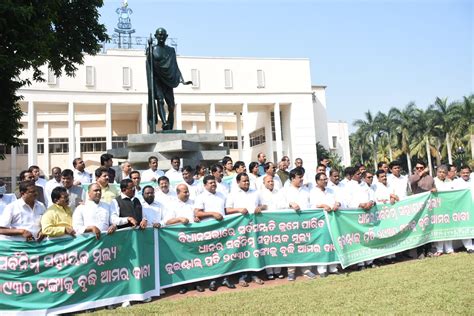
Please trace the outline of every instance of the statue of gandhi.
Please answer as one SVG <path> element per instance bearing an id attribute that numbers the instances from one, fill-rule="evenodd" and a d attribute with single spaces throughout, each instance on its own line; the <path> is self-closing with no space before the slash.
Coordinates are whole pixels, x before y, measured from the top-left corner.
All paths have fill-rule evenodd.
<path id="1" fill-rule="evenodd" d="M 172 130 L 174 123 L 174 113 L 175 105 L 173 89 L 177 87 L 180 83 L 187 85 L 193 83 L 190 81 L 185 82 L 179 69 L 177 62 L 176 53 L 173 47 L 164 44 L 168 36 L 167 31 L 163 28 L 158 28 L 155 33 L 155 37 L 157 40 L 157 45 L 153 45 L 151 36 L 148 42 L 147 53 L 147 73 L 148 95 L 148 115 L 149 133 L 156 133 L 157 112 L 162 122 L 162 130 Z M 164 106 L 165 101 L 168 109 L 168 118 L 166 118 L 166 114 Z"/>

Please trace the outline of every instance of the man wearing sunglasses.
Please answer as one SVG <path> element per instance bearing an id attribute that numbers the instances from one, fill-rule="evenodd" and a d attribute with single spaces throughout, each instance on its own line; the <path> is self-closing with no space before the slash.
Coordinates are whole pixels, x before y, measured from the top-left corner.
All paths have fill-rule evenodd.
<path id="1" fill-rule="evenodd" d="M 420 160 L 416 164 L 414 173 L 409 177 L 409 181 L 413 194 L 417 194 L 430 191 L 435 193 L 436 189 L 433 177 L 429 175 L 429 171 L 426 167 L 426 163 Z"/>

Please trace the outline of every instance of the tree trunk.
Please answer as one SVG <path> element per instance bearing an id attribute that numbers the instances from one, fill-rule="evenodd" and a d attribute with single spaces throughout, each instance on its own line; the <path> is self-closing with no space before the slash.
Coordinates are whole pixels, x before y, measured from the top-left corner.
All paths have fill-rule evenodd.
<path id="1" fill-rule="evenodd" d="M 411 154 L 407 153 L 406 154 L 408 169 L 408 175 L 411 175 L 412 173 L 412 167 L 410 155 Z"/>
<path id="2" fill-rule="evenodd" d="M 431 158 L 431 154 L 430 150 L 429 139 L 427 135 L 425 138 L 425 140 L 426 150 L 428 163 L 429 171 L 430 175 L 433 176 L 433 171 Z"/>
<path id="3" fill-rule="evenodd" d="M 389 156 L 390 162 L 393 161 L 393 154 L 391 146 L 391 134 L 388 134 L 389 138 L 388 136 L 389 153 Z"/>
<path id="4" fill-rule="evenodd" d="M 472 134 L 470 135 L 471 149 L 471 159 L 474 160 L 474 134 Z"/>
<path id="5" fill-rule="evenodd" d="M 449 164 L 452 164 L 452 160 L 451 145 L 449 135 L 449 133 L 446 133 L 446 138 L 447 150 L 448 160 Z"/>

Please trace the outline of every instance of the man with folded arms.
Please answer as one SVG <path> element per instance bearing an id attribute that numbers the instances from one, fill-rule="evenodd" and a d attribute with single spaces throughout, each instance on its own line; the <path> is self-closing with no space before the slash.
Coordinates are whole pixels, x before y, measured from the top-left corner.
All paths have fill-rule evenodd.
<path id="1" fill-rule="evenodd" d="M 112 234 L 117 229 L 116 225 L 110 223 L 110 204 L 101 201 L 101 187 L 96 183 L 92 183 L 88 189 L 88 198 L 84 204 L 77 207 L 73 214 L 73 227 L 77 234 L 92 233 L 100 240 L 101 232 L 107 232 L 107 234 Z"/>
<path id="2" fill-rule="evenodd" d="M 197 196 L 195 203 L 195 215 L 202 221 L 206 221 L 214 219 L 220 221 L 222 220 L 225 214 L 225 206 L 226 198 L 222 193 L 216 192 L 216 186 L 217 188 L 215 177 L 210 175 L 204 177 L 203 181 L 204 189 L 202 193 Z M 221 283 L 229 288 L 234 289 L 235 285 L 229 281 L 226 276 Z M 210 282 L 209 289 L 212 291 L 216 291 L 218 287 L 217 279 Z"/>

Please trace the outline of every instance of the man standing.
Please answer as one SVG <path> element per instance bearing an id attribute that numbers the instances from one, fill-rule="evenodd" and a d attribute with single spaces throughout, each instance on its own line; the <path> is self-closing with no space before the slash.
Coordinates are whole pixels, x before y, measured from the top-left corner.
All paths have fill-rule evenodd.
<path id="1" fill-rule="evenodd" d="M 50 206 L 42 217 L 41 220 L 42 233 L 48 237 L 58 237 L 68 235 L 75 237 L 75 232 L 72 226 L 72 211 L 69 205 L 69 197 L 66 189 L 62 187 L 58 187 L 52 190 L 51 196 L 53 204 Z"/>
<path id="2" fill-rule="evenodd" d="M 17 200 L 15 195 L 13 194 L 7 194 L 6 185 L 2 178 L 1 180 L 0 178 L 0 217 L 3 212 L 4 208 L 9 204 Z"/>
<path id="3" fill-rule="evenodd" d="M 180 158 L 176 156 L 172 158 L 171 159 L 171 169 L 168 170 L 165 174 L 165 175 L 169 180 L 170 182 L 175 183 L 179 183 L 183 181 L 183 178 L 182 173 L 180 170 Z"/>
<path id="4" fill-rule="evenodd" d="M 114 186 L 110 185 L 109 184 L 109 176 L 108 169 L 105 167 L 100 167 L 95 170 L 96 181 L 100 186 L 102 191 L 101 196 L 102 201 L 107 202 L 105 203 L 110 203 L 119 195 L 116 188 Z"/>
<path id="5" fill-rule="evenodd" d="M 226 183 L 222 181 L 224 174 L 223 170 L 223 166 L 218 164 L 214 164 L 210 168 L 211 175 L 215 177 L 217 188 L 216 186 L 216 191 L 222 193 L 226 198 L 230 191 L 229 185 Z"/>
<path id="6" fill-rule="evenodd" d="M 226 198 L 222 193 L 216 192 L 217 185 L 214 176 L 210 175 L 204 177 L 203 181 L 204 189 L 202 193 L 198 195 L 195 201 L 195 216 L 199 218 L 202 221 L 206 221 L 214 219 L 220 221 L 222 220 L 225 214 L 225 210 Z M 226 276 L 221 283 L 229 288 L 234 289 L 235 285 L 229 281 Z M 210 282 L 209 289 L 212 291 L 216 291 L 218 287 L 217 279 Z"/>
<path id="7" fill-rule="evenodd" d="M 100 158 L 101 167 L 107 168 L 109 177 L 108 181 L 110 182 L 108 183 L 115 183 L 116 172 L 115 169 L 112 168 L 113 162 L 113 155 L 106 153 L 104 154 L 102 154 Z"/>
<path id="8" fill-rule="evenodd" d="M 264 167 L 266 160 L 266 155 L 261 152 L 257 154 L 258 168 L 258 174 L 259 176 L 263 176 L 265 173 Z"/>
<path id="9" fill-rule="evenodd" d="M 88 172 L 85 169 L 85 164 L 82 158 L 76 158 L 73 160 L 74 174 L 74 185 L 78 185 L 90 183 L 92 182 L 92 175 Z"/>
<path id="10" fill-rule="evenodd" d="M 33 241 L 38 238 L 41 239 L 39 235 L 41 228 L 40 224 L 41 218 L 45 211 L 44 205 L 40 202 L 36 200 L 38 193 L 36 189 L 34 181 L 25 181 L 20 183 L 19 187 L 20 197 L 19 199 L 7 205 L 0 217 L 0 234 L 3 238 L 0 239 L 19 240 Z"/>
<path id="11" fill-rule="evenodd" d="M 155 189 L 155 200 L 161 204 L 164 209 L 168 209 L 170 207 L 175 203 L 176 199 L 176 192 L 170 189 L 169 179 L 165 176 L 163 176 L 158 179 L 158 188 Z"/>
<path id="12" fill-rule="evenodd" d="M 263 180 L 264 176 L 269 175 L 273 177 L 274 184 L 274 188 L 278 190 L 280 190 L 283 186 L 282 182 L 276 173 L 275 165 L 271 162 L 266 162 L 264 165 L 264 175 L 263 175 L 258 178 L 257 177 L 256 183 L 257 189 L 259 189 L 263 187 Z"/>
<path id="13" fill-rule="evenodd" d="M 130 178 L 130 174 L 132 170 L 132 166 L 130 162 L 126 161 L 124 162 L 122 162 L 120 166 L 120 171 L 117 175 L 115 180 L 118 182 L 119 182 L 124 179 L 129 178 Z"/>
<path id="14" fill-rule="evenodd" d="M 454 187 L 456 190 L 465 189 L 471 189 L 471 191 L 474 191 L 474 181 L 470 176 L 471 172 L 471 168 L 466 165 L 464 165 L 460 167 L 460 177 L 455 180 L 454 183 Z M 474 248 L 473 244 L 472 239 L 465 239 L 461 241 L 465 247 L 467 251 L 467 253 L 472 254 L 474 253 Z"/>
<path id="15" fill-rule="evenodd" d="M 45 186 L 45 193 L 48 203 L 48 207 L 52 205 L 53 203 L 51 199 L 51 194 L 53 189 L 57 187 L 61 186 L 61 170 L 59 167 L 55 167 L 51 169 L 52 175 L 52 179 L 48 181 L 47 182 Z"/>
<path id="16" fill-rule="evenodd" d="M 97 237 L 95 238 L 100 240 L 101 232 L 107 232 L 107 234 L 112 234 L 117 229 L 117 225 L 111 224 L 110 217 L 111 214 L 110 209 L 110 204 L 101 201 L 101 187 L 96 183 L 92 183 L 88 189 L 88 198 L 83 205 L 79 205 L 73 213 L 73 227 L 77 234 L 92 233 Z"/>
<path id="17" fill-rule="evenodd" d="M 451 164 L 447 164 L 448 171 L 447 176 L 448 181 L 455 181 L 453 180 L 457 179 L 457 170 L 456 166 L 455 166 Z"/>
<path id="18" fill-rule="evenodd" d="M 310 195 L 308 189 L 303 185 L 304 173 L 304 169 L 301 167 L 297 167 L 291 171 L 289 177 L 290 184 L 283 191 L 287 206 L 292 209 L 298 212 L 302 210 L 310 209 Z M 310 279 L 315 279 L 316 275 L 311 271 L 311 267 L 302 267 L 303 275 Z M 296 277 L 296 267 L 288 267 L 288 281 L 295 281 Z"/>
<path id="19" fill-rule="evenodd" d="M 61 174 L 61 181 L 62 185 L 67 191 L 69 198 L 69 206 L 73 212 L 79 204 L 81 204 L 83 200 L 83 190 L 81 186 L 79 186 L 73 185 L 73 171 L 69 169 L 64 169 Z"/>
<path id="20" fill-rule="evenodd" d="M 315 179 L 316 186 L 311 190 L 310 195 L 310 201 L 311 207 L 324 209 L 325 212 L 337 211 L 341 205 L 341 203 L 337 201 L 334 192 L 329 188 L 327 188 L 328 179 L 325 173 L 321 172 L 316 174 Z M 318 265 L 317 270 L 321 278 L 324 278 L 328 276 L 328 266 L 329 268 L 329 273 L 334 274 L 339 274 L 337 267 L 337 264 L 331 264 L 329 265 Z"/>
<path id="21" fill-rule="evenodd" d="M 225 210 L 226 214 L 235 214 L 239 213 L 243 215 L 248 214 L 258 214 L 267 207 L 261 204 L 258 192 L 249 188 L 250 184 L 249 178 L 246 173 L 239 173 L 236 178 L 238 186 L 238 189 L 230 193 L 226 201 Z M 243 273 L 239 279 L 239 284 L 243 287 L 248 287 L 248 277 L 250 276 L 253 281 L 258 284 L 264 284 L 264 282 L 253 273 Z"/>
<path id="22" fill-rule="evenodd" d="M 147 219 L 148 225 L 154 228 L 159 228 L 164 225 L 163 216 L 163 209 L 160 203 L 155 201 L 155 190 L 152 186 L 148 185 L 143 188 L 143 202 L 142 206 L 143 212 L 143 216 Z"/>
<path id="23" fill-rule="evenodd" d="M 190 166 L 184 166 L 183 168 L 182 177 L 184 181 L 183 183 L 187 185 L 189 190 L 190 195 L 190 199 L 195 200 L 198 195 L 202 193 L 203 189 L 201 183 L 200 183 L 194 179 L 194 171 L 192 167 Z"/>
<path id="24" fill-rule="evenodd" d="M 48 201 L 48 198 L 45 191 L 45 187 L 47 182 L 45 179 L 40 177 L 40 169 L 38 166 L 34 165 L 33 165 L 29 167 L 28 171 L 33 175 L 35 182 L 36 186 L 41 187 L 43 190 L 44 199 L 41 199 L 40 197 L 40 201 L 42 201 L 44 203 Z"/>
<path id="25" fill-rule="evenodd" d="M 147 219 L 143 215 L 142 206 L 138 199 L 134 197 L 135 191 L 135 187 L 131 179 L 125 179 L 121 181 L 120 186 L 121 194 L 112 200 L 111 207 L 111 222 L 116 225 L 117 225 L 119 229 L 127 227 L 134 227 L 139 226 L 141 230 L 147 228 Z"/>
<path id="26" fill-rule="evenodd" d="M 27 170 L 24 170 L 20 172 L 19 176 L 20 182 L 27 181 L 31 181 L 35 182 L 36 181 L 34 176 L 33 173 Z M 45 205 L 47 205 L 46 200 L 46 195 L 45 195 L 43 187 L 35 184 L 35 187 L 38 193 L 37 197 L 36 198 L 37 200 Z M 21 198 L 21 192 L 17 191 L 15 193 L 17 199 Z"/>
<path id="27" fill-rule="evenodd" d="M 428 168 L 426 168 L 426 163 L 420 160 L 416 163 L 415 168 L 415 172 L 409 177 L 409 181 L 413 194 L 417 194 L 430 191 L 435 192 L 436 189 L 433 177 L 428 174 L 429 172 Z"/>
<path id="28" fill-rule="evenodd" d="M 393 161 L 389 163 L 389 168 L 392 174 L 387 174 L 387 185 L 390 190 L 402 200 L 407 197 L 408 181 L 407 177 L 401 174 L 401 165 L 399 161 Z"/>
<path id="29" fill-rule="evenodd" d="M 132 181 L 135 187 L 135 196 L 141 201 L 143 200 L 140 183 L 141 181 L 141 176 L 139 171 L 138 171 L 135 170 L 130 172 L 130 178 Z"/>
<path id="30" fill-rule="evenodd" d="M 379 169 L 376 173 L 378 183 L 377 184 L 375 194 L 375 200 L 376 202 L 385 204 L 388 203 L 393 204 L 399 200 L 398 196 L 395 194 L 393 192 L 387 185 L 387 176 L 386 172 L 382 169 Z"/>
<path id="31" fill-rule="evenodd" d="M 145 182 L 149 182 L 151 181 L 156 182 L 160 177 L 164 175 L 163 171 L 159 170 L 158 167 L 158 158 L 154 156 L 150 156 L 148 159 L 149 167 L 150 168 L 142 172 L 142 181 Z"/>
<path id="32" fill-rule="evenodd" d="M 287 170 L 289 166 L 289 159 L 288 157 L 284 156 L 281 161 L 279 163 L 277 174 L 279 177 L 283 185 L 285 185 L 286 182 L 289 178 L 289 173 Z M 286 157 L 286 160 L 283 159 Z"/>

